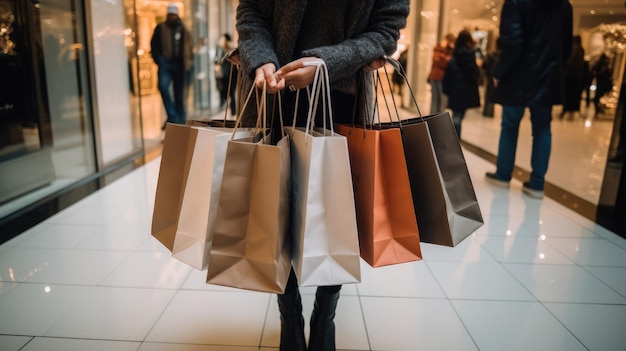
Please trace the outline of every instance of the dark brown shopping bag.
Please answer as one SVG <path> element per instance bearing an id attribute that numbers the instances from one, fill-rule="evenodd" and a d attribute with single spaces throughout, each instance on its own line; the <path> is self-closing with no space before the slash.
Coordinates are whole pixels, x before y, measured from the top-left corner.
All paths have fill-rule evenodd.
<path id="1" fill-rule="evenodd" d="M 420 241 L 448 246 L 454 246 L 470 235 L 484 223 L 462 150 L 448 111 L 432 115 L 413 118 L 391 123 L 381 123 L 382 128 L 401 130 L 414 205 L 420 232 Z M 419 107 L 407 82 L 410 93 L 419 113 Z"/>
<path id="2" fill-rule="evenodd" d="M 293 126 L 287 129 L 291 143 L 292 195 L 292 263 L 300 286 L 325 286 L 360 282 L 360 254 L 350 164 L 346 138 L 334 132 L 329 82 L 326 67 L 322 60 L 306 61 L 306 65 L 315 65 L 317 69 L 312 88 L 313 94 L 310 98 L 306 127 L 300 128 Z M 318 106 L 322 106 L 320 115 L 325 124 L 319 127 L 313 127 Z"/>
<path id="3" fill-rule="evenodd" d="M 430 116 L 402 121 L 402 135 L 416 214 L 420 231 L 421 241 L 448 246 L 454 246 L 470 235 L 483 224 L 483 219 L 463 154 L 451 119 L 447 111 Z"/>
<path id="4" fill-rule="evenodd" d="M 347 137 L 354 188 L 361 257 L 373 267 L 402 263 L 421 259 L 420 236 L 413 207 L 406 164 L 400 131 L 396 129 L 382 130 L 369 129 L 339 124 L 335 127 L 338 133 Z"/>
<path id="5" fill-rule="evenodd" d="M 290 243 L 288 239 L 290 199 L 290 167 L 289 138 L 284 134 L 275 146 L 270 143 L 271 135 L 266 133 L 264 122 L 260 137 L 229 140 L 225 161 L 224 170 L 217 209 L 214 234 L 207 273 L 207 283 L 251 290 L 278 293 L 284 292 L 291 267 Z M 265 111 L 266 94 L 262 94 L 260 110 Z"/>

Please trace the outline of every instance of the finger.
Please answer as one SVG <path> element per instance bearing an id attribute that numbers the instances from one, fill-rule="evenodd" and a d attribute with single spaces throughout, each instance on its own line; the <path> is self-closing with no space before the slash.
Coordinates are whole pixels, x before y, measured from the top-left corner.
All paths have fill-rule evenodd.
<path id="1" fill-rule="evenodd" d="M 288 74 L 296 70 L 304 67 L 302 58 L 298 60 L 294 61 L 293 61 L 287 64 L 277 71 L 277 74 L 281 77 L 283 77 Z"/>
<path id="2" fill-rule="evenodd" d="M 285 80 L 284 79 L 279 79 L 273 89 L 279 91 L 285 88 L 286 86 L 287 85 Z"/>
<path id="3" fill-rule="evenodd" d="M 255 77 L 254 83 L 257 88 L 262 89 L 265 82 L 265 78 L 264 74 L 260 73 L 262 74 L 257 74 Z"/>

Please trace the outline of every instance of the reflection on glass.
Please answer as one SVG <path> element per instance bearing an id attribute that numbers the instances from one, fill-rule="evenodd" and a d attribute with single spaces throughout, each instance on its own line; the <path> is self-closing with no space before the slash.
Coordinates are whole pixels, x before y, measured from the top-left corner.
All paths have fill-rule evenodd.
<path id="1" fill-rule="evenodd" d="M 82 14 L 77 14 L 73 9 L 77 7 L 76 1 L 59 2 L 52 0 L 40 0 L 41 30 L 43 37 L 43 47 L 49 112 L 50 116 L 50 127 L 52 132 L 53 160 L 57 179 L 79 179 L 95 171 L 94 153 L 92 146 L 90 120 L 87 115 L 86 104 L 87 91 L 84 74 L 81 69 L 86 66 L 85 45 L 78 33 L 83 31 L 78 26 L 76 18 L 82 18 Z"/>
<path id="2" fill-rule="evenodd" d="M 0 85 L 0 197 L 0 218 L 93 173 L 95 169 L 93 145 L 86 86 L 86 57 L 84 53 L 84 30 L 76 19 L 83 17 L 80 1 L 40 0 L 36 6 L 30 1 L 0 0 L 0 75 L 3 81 L 12 83 Z"/>

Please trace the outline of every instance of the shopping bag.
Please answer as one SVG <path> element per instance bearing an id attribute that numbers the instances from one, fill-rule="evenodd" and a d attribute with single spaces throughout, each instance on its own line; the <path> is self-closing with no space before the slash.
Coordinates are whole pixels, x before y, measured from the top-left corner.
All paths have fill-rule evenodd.
<path id="1" fill-rule="evenodd" d="M 178 224 L 183 193 L 187 180 L 192 156 L 195 145 L 195 136 L 192 140 L 189 132 L 190 128 L 167 123 L 158 178 L 152 219 L 151 234 L 171 252 L 172 251 Z"/>
<path id="2" fill-rule="evenodd" d="M 236 120 L 224 119 L 190 119 L 186 121 L 187 126 L 188 125 L 202 127 L 225 128 L 231 129 L 235 127 Z"/>
<path id="3" fill-rule="evenodd" d="M 167 124 L 154 208 L 152 233 L 158 239 L 171 251 L 174 257 L 201 271 L 206 268 L 212 235 L 212 227 L 214 220 L 227 142 L 232 138 L 232 130 L 215 128 L 200 128 L 187 125 Z M 251 135 L 253 131 L 242 129 L 237 132 L 236 137 L 243 137 Z"/>
<path id="4" fill-rule="evenodd" d="M 347 137 L 349 154 L 354 188 L 361 257 L 373 267 L 402 263 L 421 259 L 420 237 L 415 214 L 400 131 L 396 129 L 380 130 L 338 124 L 335 128 L 341 134 Z"/>
<path id="5" fill-rule="evenodd" d="M 278 293 L 284 293 L 291 266 L 290 243 L 288 236 L 290 197 L 290 169 L 289 136 L 283 135 L 275 146 L 270 141 L 272 136 L 266 132 L 266 114 L 262 113 L 264 123 L 259 133 L 253 137 L 233 140 L 228 142 L 214 228 L 214 234 L 207 272 L 207 283 L 251 290 Z M 260 110 L 265 112 L 266 91 L 262 94 Z"/>
<path id="6" fill-rule="evenodd" d="M 350 165 L 346 138 L 334 132 L 327 69 L 322 59 L 305 63 L 317 66 L 316 76 L 313 83 L 306 126 L 299 129 L 294 126 L 287 129 L 291 143 L 292 195 L 292 263 L 300 286 L 324 286 L 360 282 L 360 255 Z M 313 126 L 319 105 L 323 105 L 321 113 L 324 125 L 317 128 Z"/>
<path id="7" fill-rule="evenodd" d="M 428 116 L 406 119 L 399 122 L 382 123 L 380 128 L 401 130 L 415 212 L 420 232 L 420 241 L 447 246 L 454 246 L 470 235 L 484 223 L 462 150 L 450 116 L 448 112 L 443 112 Z M 419 113 L 419 108 L 411 89 L 407 82 L 410 93 Z"/>
<path id="8" fill-rule="evenodd" d="M 402 121 L 402 135 L 414 204 L 420 232 L 421 241 L 448 246 L 455 246 L 484 224 L 483 219 L 459 141 L 448 111 L 433 115 Z M 385 127 L 399 128 L 396 126 L 382 125 Z"/>

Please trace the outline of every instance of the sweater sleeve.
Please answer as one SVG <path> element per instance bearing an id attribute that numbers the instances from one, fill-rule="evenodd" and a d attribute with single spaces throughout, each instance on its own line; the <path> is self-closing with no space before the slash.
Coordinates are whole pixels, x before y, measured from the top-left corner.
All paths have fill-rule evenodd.
<path id="1" fill-rule="evenodd" d="M 315 56 L 321 58 L 327 63 L 331 80 L 336 81 L 352 76 L 370 62 L 393 53 L 396 49 L 397 41 L 400 36 L 400 30 L 406 26 L 406 20 L 409 12 L 410 0 L 377 0 L 374 5 L 365 30 L 354 37 L 334 45 L 320 47 L 304 51 L 304 56 Z"/>
<path id="2" fill-rule="evenodd" d="M 240 0 L 237 10 L 236 28 L 239 36 L 239 46 L 242 57 L 242 62 L 247 63 L 243 68 L 246 75 L 253 77 L 255 69 L 267 63 L 274 63 L 277 68 L 280 68 L 270 27 L 271 14 L 263 14 L 258 0 Z"/>

